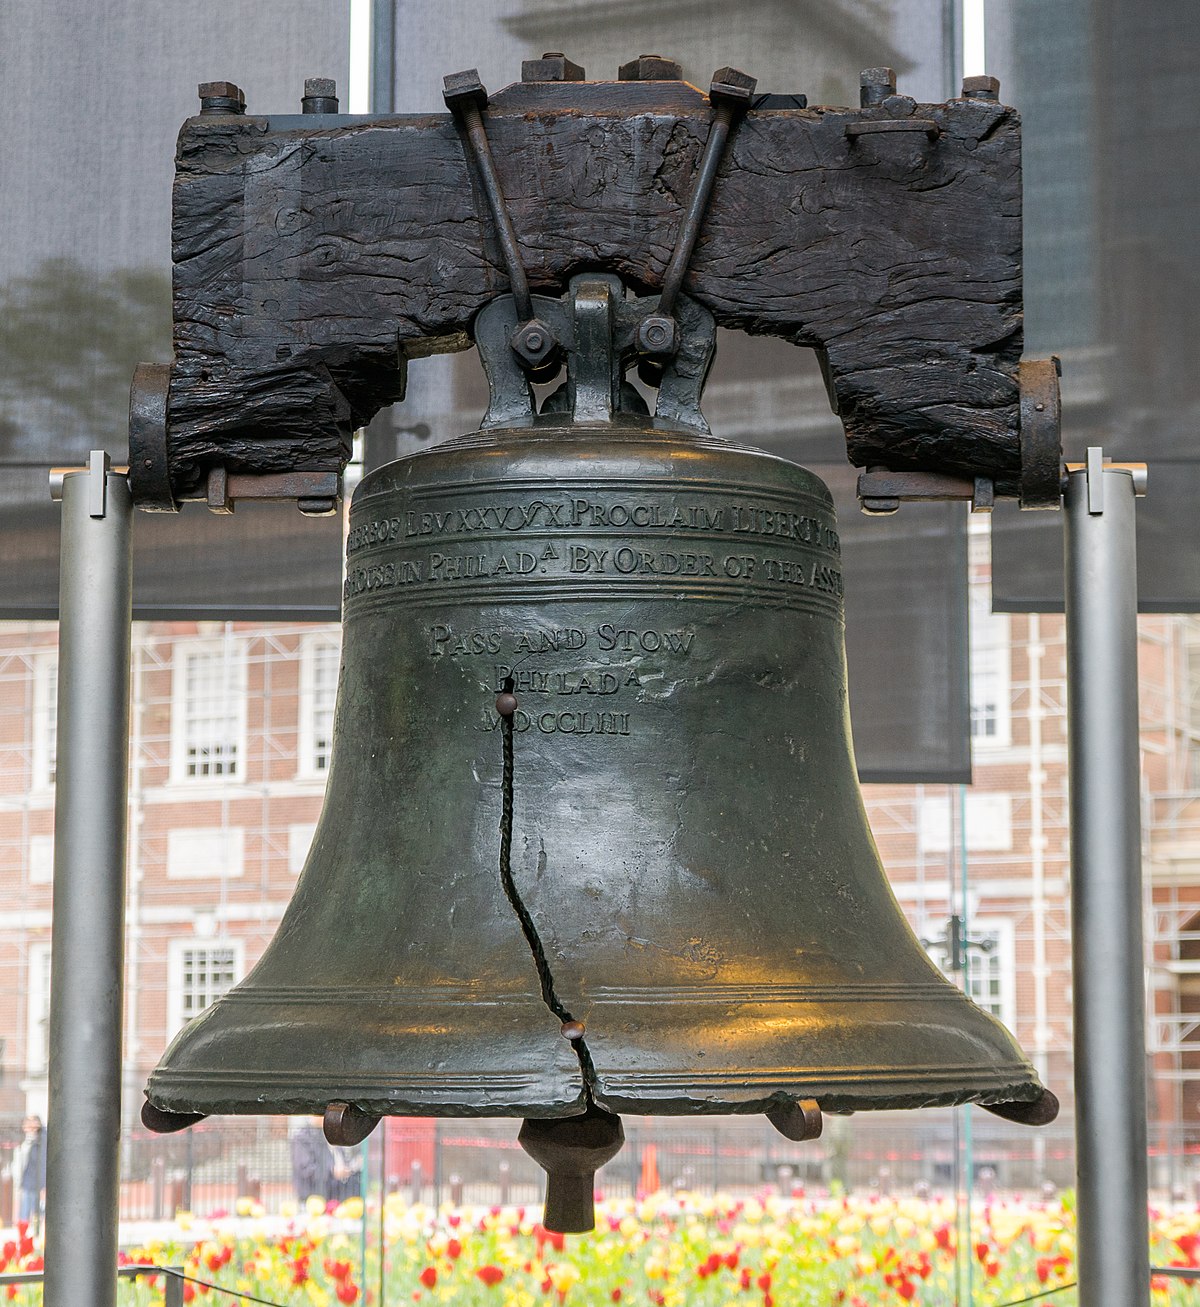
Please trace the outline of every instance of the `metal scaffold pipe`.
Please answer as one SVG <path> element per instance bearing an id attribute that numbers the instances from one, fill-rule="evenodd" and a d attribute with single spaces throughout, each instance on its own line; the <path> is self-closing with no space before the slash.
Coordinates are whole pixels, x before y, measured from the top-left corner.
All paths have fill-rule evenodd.
<path id="1" fill-rule="evenodd" d="M 68 472 L 61 478 L 62 522 L 53 917 L 50 1022 L 45 1294 L 46 1307 L 112 1307 L 116 1300 L 120 1138 L 122 989 L 131 611 L 130 493 L 125 475 L 108 471 L 106 455 L 94 450 L 88 469 Z"/>
<path id="2" fill-rule="evenodd" d="M 1078 1274 L 1080 1307 L 1132 1307 L 1150 1302 L 1143 931 L 1142 919 L 1135 543 L 1135 469 L 1106 467 L 1100 449 L 1092 448 L 1085 467 L 1069 470 L 1066 493 L 1066 606 L 1069 706 L 1072 937 L 1078 1211 Z"/>

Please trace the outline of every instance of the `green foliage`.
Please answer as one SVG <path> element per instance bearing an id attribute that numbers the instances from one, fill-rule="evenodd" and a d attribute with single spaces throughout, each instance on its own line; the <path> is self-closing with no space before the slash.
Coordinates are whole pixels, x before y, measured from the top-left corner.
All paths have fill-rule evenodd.
<path id="1" fill-rule="evenodd" d="M 0 440 L 34 457 L 44 452 L 48 458 L 66 434 L 74 447 L 106 446 L 119 439 L 127 422 L 129 384 L 137 362 L 164 361 L 171 357 L 170 277 L 154 268 L 120 268 L 99 277 L 76 259 L 58 258 L 44 262 L 28 276 L 13 279 L 0 289 Z"/>

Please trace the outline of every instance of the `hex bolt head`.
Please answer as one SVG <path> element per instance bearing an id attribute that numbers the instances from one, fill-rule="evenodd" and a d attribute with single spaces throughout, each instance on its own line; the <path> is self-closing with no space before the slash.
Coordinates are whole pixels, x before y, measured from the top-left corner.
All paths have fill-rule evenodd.
<path id="1" fill-rule="evenodd" d="M 524 368 L 531 369 L 538 368 L 547 362 L 555 350 L 557 342 L 549 328 L 536 317 L 518 326 L 510 340 L 510 346 Z"/>
<path id="2" fill-rule="evenodd" d="M 646 317 L 638 326 L 635 339 L 636 348 L 643 357 L 658 360 L 666 360 L 675 355 L 679 346 L 679 330 L 677 322 L 673 317 L 656 313 Z"/>
<path id="3" fill-rule="evenodd" d="M 200 100 L 200 114 L 206 116 L 222 114 L 244 114 L 246 105 L 244 93 L 235 83 L 224 81 L 199 83 L 197 90 Z"/>
<path id="4" fill-rule="evenodd" d="M 573 62 L 560 52 L 547 52 L 542 55 L 540 59 L 523 61 L 521 79 L 525 83 L 573 81 L 585 81 L 585 69 Z"/>
<path id="5" fill-rule="evenodd" d="M 995 102 L 999 100 L 1000 83 L 998 78 L 984 75 L 963 78 L 962 89 L 962 98 L 983 100 Z"/>
<path id="6" fill-rule="evenodd" d="M 727 66 L 714 72 L 710 87 L 709 96 L 712 103 L 718 105 L 724 104 L 732 107 L 743 108 L 748 107 L 757 85 L 756 79 L 741 71 Z"/>
<path id="7" fill-rule="evenodd" d="M 681 80 L 682 70 L 680 63 L 657 54 L 644 54 L 631 61 L 620 66 L 618 75 L 620 81 Z"/>
<path id="8" fill-rule="evenodd" d="M 302 113 L 337 113 L 339 104 L 335 80 L 327 78 L 309 78 L 305 80 L 302 107 Z"/>
<path id="9" fill-rule="evenodd" d="M 860 104 L 863 108 L 880 104 L 888 97 L 896 93 L 896 74 L 891 67 L 874 67 L 865 69 L 860 72 Z"/>

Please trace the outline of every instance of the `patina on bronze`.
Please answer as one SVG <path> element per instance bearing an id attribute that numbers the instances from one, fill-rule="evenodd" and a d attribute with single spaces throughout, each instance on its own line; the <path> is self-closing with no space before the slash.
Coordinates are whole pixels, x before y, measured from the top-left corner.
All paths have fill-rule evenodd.
<path id="1" fill-rule="evenodd" d="M 879 861 L 859 794 L 849 732 L 838 533 L 828 490 L 806 469 L 708 435 L 697 402 L 712 350 L 712 317 L 681 298 L 684 343 L 666 371 L 655 417 L 623 383 L 640 321 L 656 304 L 626 295 L 615 277 L 577 277 L 569 301 L 537 303 L 538 315 L 567 347 L 568 381 L 536 417 L 509 344 L 515 306 L 498 300 L 476 327 L 493 391 L 486 429 L 379 469 L 361 483 L 351 508 L 336 738 L 325 806 L 308 861 L 277 934 L 250 975 L 180 1033 L 146 1091 L 159 1129 L 165 1113 L 326 1112 L 332 1124 L 389 1114 L 521 1116 L 546 1122 L 591 1113 L 766 1113 L 794 1138 L 818 1134 L 821 1112 L 981 1103 L 1032 1122 L 1054 1103 L 1008 1032 L 939 973 L 904 920 Z M 543 1156 L 555 1156 L 553 1129 L 536 1129 Z"/>

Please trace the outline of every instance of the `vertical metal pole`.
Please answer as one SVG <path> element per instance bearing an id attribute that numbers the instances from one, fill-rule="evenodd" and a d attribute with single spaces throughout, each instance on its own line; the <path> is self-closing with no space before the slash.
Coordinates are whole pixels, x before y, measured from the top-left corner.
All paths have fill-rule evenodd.
<path id="1" fill-rule="evenodd" d="M 108 472 L 106 455 L 94 450 L 88 471 L 70 472 L 63 478 L 54 878 L 50 1023 L 45 1307 L 111 1307 L 115 1303 L 119 1193 L 124 883 L 125 879 L 131 606 L 130 497 L 126 477 Z"/>
<path id="2" fill-rule="evenodd" d="M 1089 449 L 1086 468 L 1069 471 L 1066 494 L 1066 616 L 1068 659 L 1073 983 L 1078 1213 L 1078 1274 L 1080 1307 L 1137 1307 L 1149 1303 L 1144 978 L 1141 877 L 1134 483 L 1130 470 L 1105 469 L 1100 449 Z"/>
<path id="3" fill-rule="evenodd" d="M 395 112 L 395 73 L 396 51 L 395 27 L 396 19 L 396 0 L 371 0 L 371 43 L 369 93 L 370 113 L 383 116 Z"/>

